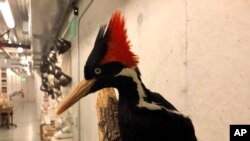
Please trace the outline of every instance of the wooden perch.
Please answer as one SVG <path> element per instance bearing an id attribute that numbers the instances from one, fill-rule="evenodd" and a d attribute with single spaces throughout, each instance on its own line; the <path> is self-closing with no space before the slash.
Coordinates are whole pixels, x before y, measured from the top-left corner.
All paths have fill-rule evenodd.
<path id="1" fill-rule="evenodd" d="M 118 101 L 116 97 L 115 92 L 113 88 L 107 88 L 99 91 L 98 94 L 96 106 L 97 110 L 97 114 L 99 129 L 99 141 L 119 141 L 120 139 L 120 135 L 118 123 Z"/>

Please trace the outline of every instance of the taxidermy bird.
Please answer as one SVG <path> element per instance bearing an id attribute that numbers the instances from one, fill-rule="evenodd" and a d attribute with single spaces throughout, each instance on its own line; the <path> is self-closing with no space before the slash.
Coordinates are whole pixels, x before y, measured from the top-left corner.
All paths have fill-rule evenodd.
<path id="1" fill-rule="evenodd" d="M 151 91 L 142 83 L 141 76 L 139 69 L 137 68 L 138 58 L 130 49 L 131 45 L 127 38 L 124 18 L 118 10 L 112 16 L 108 24 L 101 26 L 95 42 L 94 47 L 86 62 L 84 69 L 84 76 L 86 80 L 80 82 L 65 99 L 58 108 L 56 112 L 59 115 L 76 102 L 89 94 L 97 91 L 103 88 L 112 87 L 117 88 L 119 93 L 118 114 L 119 127 L 122 141 L 196 141 L 195 131 L 192 123 L 190 119 L 179 112 L 177 110 L 172 104 L 163 98 L 160 94 Z"/>
<path id="2" fill-rule="evenodd" d="M 62 54 L 69 50 L 71 47 L 71 42 L 68 41 L 62 38 L 59 38 L 57 39 L 55 45 L 56 43 L 56 47 L 57 49 L 59 54 Z"/>

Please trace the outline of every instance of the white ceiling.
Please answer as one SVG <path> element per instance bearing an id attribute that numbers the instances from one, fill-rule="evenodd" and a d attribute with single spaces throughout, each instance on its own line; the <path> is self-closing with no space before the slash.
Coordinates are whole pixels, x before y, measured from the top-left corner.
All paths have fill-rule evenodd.
<path id="1" fill-rule="evenodd" d="M 1 13 L 0 16 L 0 36 L 8 31 L 12 42 L 11 44 L 2 37 L 0 37 L 0 42 L 4 48 L 4 52 L 0 49 L 0 54 L 4 54 L 9 53 L 12 57 L 16 56 L 17 50 L 16 48 L 21 45 L 25 48 L 23 54 L 28 55 L 32 55 L 34 59 L 34 64 L 33 68 L 38 68 L 39 65 L 43 56 L 46 56 L 47 52 L 48 52 L 49 48 L 53 46 L 54 41 L 57 37 L 63 24 L 67 17 L 67 15 L 71 9 L 71 4 L 73 0 L 9 0 L 9 2 L 13 15 L 15 23 L 15 28 L 11 30 L 7 27 Z M 13 36 L 16 36 L 17 40 L 15 43 Z M 28 25 L 32 26 L 30 32 Z"/>

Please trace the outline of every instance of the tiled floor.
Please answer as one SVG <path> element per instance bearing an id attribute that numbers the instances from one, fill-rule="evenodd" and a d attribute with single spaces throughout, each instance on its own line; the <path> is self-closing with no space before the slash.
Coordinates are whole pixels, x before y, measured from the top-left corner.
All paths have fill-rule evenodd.
<path id="1" fill-rule="evenodd" d="M 14 122 L 17 126 L 17 128 L 14 128 L 12 127 L 9 129 L 1 127 L 0 128 L 0 141 L 40 141 L 39 128 L 39 124 L 36 115 L 37 112 L 36 105 L 34 102 L 19 102 L 21 103 L 16 103 L 14 106 Z"/>

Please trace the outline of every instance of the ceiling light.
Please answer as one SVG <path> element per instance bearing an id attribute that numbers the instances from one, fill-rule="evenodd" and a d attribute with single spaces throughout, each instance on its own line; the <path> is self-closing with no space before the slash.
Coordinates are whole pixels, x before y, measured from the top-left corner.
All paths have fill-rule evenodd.
<path id="1" fill-rule="evenodd" d="M 22 47 L 18 47 L 17 50 L 18 53 L 23 53 L 23 51 L 24 51 Z"/>
<path id="2" fill-rule="evenodd" d="M 2 12 L 3 17 L 6 23 L 9 28 L 14 28 L 15 26 L 14 18 L 13 17 L 10 7 L 8 0 L 3 1 L 5 2 L 1 1 L 0 4 L 0 9 Z"/>

